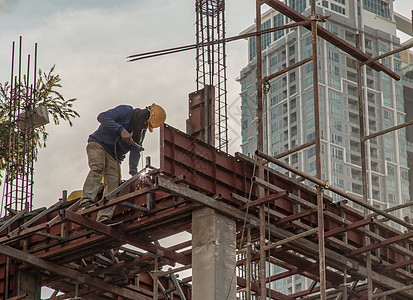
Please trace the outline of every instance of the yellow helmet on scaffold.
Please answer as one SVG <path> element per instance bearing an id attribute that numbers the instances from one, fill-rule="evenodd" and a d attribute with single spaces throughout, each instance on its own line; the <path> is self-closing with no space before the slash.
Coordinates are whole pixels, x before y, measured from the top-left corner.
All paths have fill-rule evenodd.
<path id="1" fill-rule="evenodd" d="M 160 106 L 153 103 L 150 107 L 151 114 L 148 120 L 148 128 L 151 133 L 153 130 L 153 128 L 158 128 L 161 124 L 165 122 L 166 118 L 166 114 L 163 108 Z"/>

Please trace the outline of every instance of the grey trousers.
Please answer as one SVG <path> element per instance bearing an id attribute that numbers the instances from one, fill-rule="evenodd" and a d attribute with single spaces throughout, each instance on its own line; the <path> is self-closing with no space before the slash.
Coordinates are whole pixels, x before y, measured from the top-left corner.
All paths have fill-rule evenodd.
<path id="1" fill-rule="evenodd" d="M 103 197 L 108 195 L 119 186 L 121 176 L 120 171 L 120 164 L 109 154 L 105 150 L 99 143 L 93 142 L 88 142 L 86 149 L 90 170 L 84 183 L 81 203 L 91 201 L 93 202 L 101 186 L 103 177 L 104 184 Z M 97 221 L 101 222 L 107 219 L 111 219 L 116 206 L 112 206 L 107 208 L 102 209 L 98 212 Z"/>

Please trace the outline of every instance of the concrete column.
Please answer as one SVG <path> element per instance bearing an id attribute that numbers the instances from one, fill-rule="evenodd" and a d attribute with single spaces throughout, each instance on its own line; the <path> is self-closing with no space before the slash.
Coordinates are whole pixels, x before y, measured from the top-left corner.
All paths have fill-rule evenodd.
<path id="1" fill-rule="evenodd" d="M 219 299 L 228 300 L 236 300 L 236 274 L 234 273 L 236 264 L 236 227 L 235 220 L 222 215 L 209 208 L 202 208 L 193 212 L 192 217 L 192 299 L 213 300 Z"/>
<path id="2" fill-rule="evenodd" d="M 40 300 L 41 298 L 41 287 L 40 280 L 41 274 L 36 272 L 36 273 L 25 270 L 20 270 L 19 273 L 19 277 L 18 291 L 18 295 L 22 294 L 27 293 L 28 296 L 23 299 L 32 300 Z"/>

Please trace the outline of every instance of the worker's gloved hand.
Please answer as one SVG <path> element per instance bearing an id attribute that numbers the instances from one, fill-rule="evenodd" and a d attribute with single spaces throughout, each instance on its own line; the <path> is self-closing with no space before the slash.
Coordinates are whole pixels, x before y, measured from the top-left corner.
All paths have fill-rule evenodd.
<path id="1" fill-rule="evenodd" d="M 123 141 L 124 142 L 130 144 L 132 140 L 132 134 L 130 133 L 125 129 L 124 128 L 121 132 L 121 137 Z"/>

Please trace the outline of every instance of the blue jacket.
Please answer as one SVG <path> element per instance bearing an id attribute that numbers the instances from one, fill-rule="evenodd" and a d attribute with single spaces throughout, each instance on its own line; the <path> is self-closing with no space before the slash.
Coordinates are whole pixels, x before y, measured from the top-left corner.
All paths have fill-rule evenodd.
<path id="1" fill-rule="evenodd" d="M 105 150 L 115 159 L 120 163 L 124 160 L 126 154 L 130 151 L 129 158 L 129 173 L 132 175 L 137 173 L 137 169 L 140 156 L 140 151 L 135 147 L 122 141 L 120 133 L 124 128 L 129 132 L 134 131 L 133 137 L 135 142 L 141 145 L 143 141 L 147 126 L 146 123 L 149 117 L 150 113 L 147 109 L 135 109 L 131 106 L 127 105 L 119 105 L 119 106 L 101 113 L 98 115 L 97 120 L 101 123 L 98 129 L 94 133 L 89 136 L 88 142 L 96 142 L 102 145 Z M 134 115 L 136 121 L 132 122 L 133 117 Z"/>

